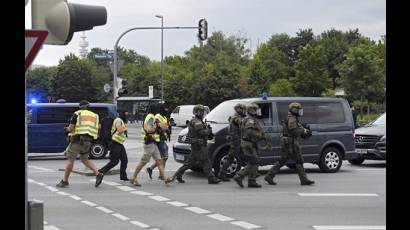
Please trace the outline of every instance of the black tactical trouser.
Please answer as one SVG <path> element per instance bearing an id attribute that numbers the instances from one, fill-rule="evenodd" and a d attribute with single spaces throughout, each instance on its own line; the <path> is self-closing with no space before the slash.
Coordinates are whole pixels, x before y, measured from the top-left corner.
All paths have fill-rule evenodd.
<path id="1" fill-rule="evenodd" d="M 98 171 L 105 174 L 114 167 L 121 161 L 120 168 L 120 179 L 126 179 L 127 177 L 126 171 L 128 160 L 126 151 L 123 145 L 118 143 L 114 141 L 112 141 L 110 153 L 110 161 L 103 167 Z"/>
<path id="2" fill-rule="evenodd" d="M 238 165 L 239 168 L 241 165 L 242 156 L 241 155 L 240 140 L 231 140 L 230 144 L 230 148 L 228 153 L 227 158 L 223 165 L 221 169 L 221 173 L 225 174 L 227 173 L 227 169 L 233 162 L 235 158 L 235 157 L 239 160 Z"/>
<path id="3" fill-rule="evenodd" d="M 295 142 L 295 140 L 291 138 L 286 139 L 282 138 L 281 143 L 281 157 L 279 161 L 275 163 L 274 164 L 269 170 L 267 175 L 273 178 L 287 162 L 290 159 L 296 162 L 296 170 L 298 174 L 299 178 L 301 182 L 307 181 L 308 179 L 303 166 L 304 161 L 301 153 L 299 143 Z"/>
<path id="4" fill-rule="evenodd" d="M 208 178 L 210 177 L 214 177 L 214 175 L 212 171 L 211 163 L 208 157 L 208 152 L 206 146 L 203 145 L 191 144 L 191 154 L 187 157 L 189 158 L 185 159 L 184 164 L 179 168 L 175 174 L 175 177 L 180 178 L 181 178 L 185 171 L 191 168 L 198 163 L 202 168 L 204 173 Z"/>
<path id="5" fill-rule="evenodd" d="M 256 145 L 255 145 L 251 142 L 246 141 L 242 141 L 241 144 L 241 148 L 243 152 L 244 158 L 245 158 L 247 163 L 245 167 L 240 170 L 240 171 L 236 174 L 242 177 L 247 176 L 248 176 L 248 180 L 256 180 L 258 168 L 258 159 Z"/>

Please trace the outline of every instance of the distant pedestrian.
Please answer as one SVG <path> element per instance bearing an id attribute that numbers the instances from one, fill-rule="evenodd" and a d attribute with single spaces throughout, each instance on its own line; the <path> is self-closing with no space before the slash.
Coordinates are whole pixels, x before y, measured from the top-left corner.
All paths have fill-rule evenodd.
<path id="1" fill-rule="evenodd" d="M 55 186 L 60 187 L 65 187 L 69 185 L 68 179 L 72 171 L 75 160 L 79 153 L 81 161 L 85 166 L 89 168 L 95 173 L 96 177 L 95 187 L 97 187 L 101 184 L 104 174 L 98 171 L 95 165 L 88 159 L 91 148 L 91 141 L 98 139 L 99 120 L 99 116 L 93 112 L 89 111 L 88 108 L 90 103 L 86 100 L 82 100 L 79 104 L 79 108 L 71 117 L 69 126 L 64 129 L 68 134 L 70 142 L 67 148 L 64 153 L 67 158 L 67 164 L 65 169 L 64 178 Z"/>
<path id="2" fill-rule="evenodd" d="M 121 161 L 120 168 L 120 180 L 129 181 L 126 171 L 128 160 L 126 151 L 124 147 L 125 138 L 129 138 L 128 137 L 126 126 L 124 121 L 126 116 L 124 111 L 120 111 L 118 117 L 114 121 L 111 128 L 111 135 L 110 156 L 110 161 L 103 167 L 98 171 L 105 174 L 114 167 Z"/>

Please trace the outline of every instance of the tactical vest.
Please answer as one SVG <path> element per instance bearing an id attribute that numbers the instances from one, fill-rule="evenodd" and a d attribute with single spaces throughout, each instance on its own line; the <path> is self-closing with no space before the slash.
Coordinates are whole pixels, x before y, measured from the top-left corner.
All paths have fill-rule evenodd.
<path id="1" fill-rule="evenodd" d="M 141 128 L 141 136 L 144 141 L 148 141 L 151 140 L 156 142 L 160 142 L 160 136 L 157 132 L 157 124 L 155 121 L 155 117 L 152 113 L 148 114 L 144 120 L 143 128 Z"/>
<path id="2" fill-rule="evenodd" d="M 125 129 L 125 125 L 122 119 L 120 118 L 116 118 L 113 123 L 111 130 L 111 133 L 115 133 L 112 136 L 112 140 L 118 142 L 116 143 L 123 144 L 125 141 L 125 133 L 118 133 L 120 132 L 116 131 L 117 129 L 117 122 L 119 121 L 121 122 L 121 126 L 124 130 Z"/>
<path id="3" fill-rule="evenodd" d="M 231 117 L 230 116 L 228 120 L 230 124 L 228 130 L 229 134 L 232 139 L 240 139 L 241 137 L 241 133 L 242 119 L 243 118 L 238 115 L 235 115 Z"/>
<path id="4" fill-rule="evenodd" d="M 68 136 L 80 135 L 84 135 L 87 134 L 93 138 L 95 141 L 98 137 L 98 131 L 99 119 L 98 115 L 88 110 L 79 110 L 74 113 L 77 115 L 77 119 L 74 132 L 73 133 L 69 133 Z"/>
<path id="5" fill-rule="evenodd" d="M 195 130 L 193 124 L 195 120 L 199 120 L 200 119 L 194 118 L 188 124 L 188 137 L 190 137 L 191 143 L 191 144 L 195 144 L 206 145 L 207 141 L 207 138 L 205 137 L 200 136 L 198 132 L 199 132 L 199 130 Z M 200 120 L 201 124 L 203 129 L 206 129 L 206 127 L 202 120 Z"/>

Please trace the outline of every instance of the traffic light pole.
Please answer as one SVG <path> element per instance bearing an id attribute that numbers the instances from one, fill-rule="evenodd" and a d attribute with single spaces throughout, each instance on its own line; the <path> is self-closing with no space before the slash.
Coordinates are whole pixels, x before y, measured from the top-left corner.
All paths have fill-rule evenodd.
<path id="1" fill-rule="evenodd" d="M 160 29 L 162 30 L 167 29 L 197 29 L 200 27 L 166 27 L 160 26 L 162 27 L 136 27 L 129 29 L 121 34 L 116 41 L 114 47 L 114 55 L 113 60 L 114 58 L 113 79 L 113 103 L 115 103 L 116 105 L 118 94 L 117 81 L 118 67 L 118 63 L 117 50 L 119 42 L 124 35 L 134 30 L 141 30 Z"/>

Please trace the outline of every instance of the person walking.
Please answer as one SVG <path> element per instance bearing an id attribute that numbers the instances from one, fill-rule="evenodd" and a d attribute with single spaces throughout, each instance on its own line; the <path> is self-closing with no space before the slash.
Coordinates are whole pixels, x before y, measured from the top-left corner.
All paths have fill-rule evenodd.
<path id="1" fill-rule="evenodd" d="M 144 120 L 143 126 L 141 129 L 141 136 L 143 140 L 144 144 L 143 149 L 144 147 L 144 153 L 140 161 L 137 165 L 134 172 L 133 177 L 130 182 L 133 186 L 142 186 L 137 180 L 138 175 L 141 170 L 149 161 L 151 157 L 156 161 L 158 168 L 160 172 L 160 177 L 165 179 L 164 165 L 161 158 L 160 152 L 157 145 L 160 141 L 160 130 L 159 126 L 155 120 L 155 115 L 153 115 L 157 113 L 156 105 L 151 105 L 148 109 L 148 113 Z"/>
<path id="2" fill-rule="evenodd" d="M 289 110 L 288 115 L 286 120 L 282 121 L 283 130 L 281 138 L 281 157 L 279 161 L 274 163 L 274 164 L 270 169 L 264 179 L 268 184 L 272 185 L 276 185 L 273 179 L 283 165 L 285 165 L 289 158 L 296 162 L 296 170 L 298 174 L 300 181 L 301 185 L 311 185 L 315 182 L 308 179 L 303 166 L 303 158 L 301 152 L 299 141 L 300 138 L 307 138 L 310 131 L 302 126 L 302 125 L 299 121 L 299 117 L 303 115 L 303 110 L 301 104 L 296 102 L 294 102 L 289 104 Z"/>
<path id="3" fill-rule="evenodd" d="M 212 170 L 211 163 L 209 159 L 207 147 L 207 140 L 212 138 L 213 136 L 211 127 L 206 125 L 203 121 L 204 111 L 205 109 L 203 105 L 197 104 L 199 105 L 194 106 L 193 111 L 194 116 L 188 123 L 188 135 L 191 139 L 191 153 L 183 164 L 172 177 L 166 179 L 165 183 L 172 183 L 176 178 L 179 183 L 186 183 L 182 178 L 184 172 L 192 167 L 198 162 L 201 166 L 205 174 L 208 178 L 208 184 L 216 184 L 220 182 L 220 179 L 216 178 Z"/>
<path id="4" fill-rule="evenodd" d="M 87 167 L 91 169 L 95 173 L 96 177 L 95 187 L 99 186 L 103 180 L 104 174 L 98 171 L 95 165 L 88 159 L 91 148 L 91 141 L 98 139 L 99 120 L 99 116 L 95 113 L 89 110 L 88 109 L 90 104 L 87 100 L 82 100 L 79 104 L 79 108 L 71 117 L 69 126 L 65 127 L 65 131 L 68 135 L 70 143 L 64 153 L 68 160 L 65 169 L 64 178 L 55 186 L 60 187 L 67 187 L 69 184 L 68 180 L 73 168 L 74 162 L 77 156 L 80 155 L 81 162 Z"/>
<path id="5" fill-rule="evenodd" d="M 129 181 L 126 171 L 128 160 L 126 151 L 124 147 L 125 138 L 129 138 L 128 137 L 127 131 L 125 123 L 125 117 L 126 115 L 124 111 L 119 111 L 119 115 L 114 121 L 111 128 L 111 133 L 112 139 L 110 147 L 110 161 L 98 171 L 105 174 L 114 167 L 121 161 L 120 168 L 120 180 Z"/>
<path id="6" fill-rule="evenodd" d="M 241 125 L 243 118 L 244 120 L 246 110 L 246 106 L 239 103 L 234 106 L 235 114 L 228 119 L 229 123 L 229 136 L 230 146 L 227 158 L 218 174 L 218 178 L 219 178 L 223 181 L 229 181 L 226 175 L 228 167 L 232 164 L 235 158 L 238 160 L 238 166 L 239 168 L 241 164 L 239 160 L 242 159 L 240 146 L 241 140 Z"/>

